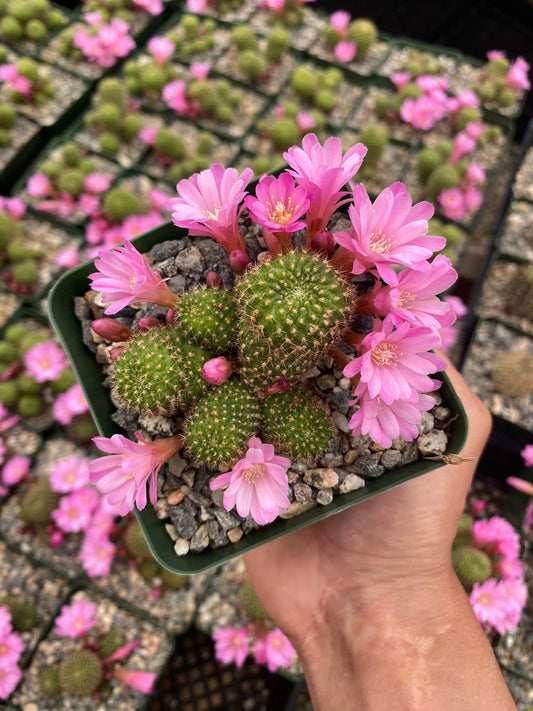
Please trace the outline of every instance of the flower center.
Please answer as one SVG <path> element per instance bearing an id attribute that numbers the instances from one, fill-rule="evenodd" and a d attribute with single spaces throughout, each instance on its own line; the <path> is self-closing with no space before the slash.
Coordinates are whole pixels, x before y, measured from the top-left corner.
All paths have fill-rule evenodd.
<path id="1" fill-rule="evenodd" d="M 138 275 L 132 274 L 129 279 L 128 282 L 129 287 L 131 291 L 134 291 L 136 287 L 138 279 Z"/>
<path id="2" fill-rule="evenodd" d="M 264 463 L 257 463 L 252 466 L 245 471 L 244 477 L 247 482 L 252 483 L 257 479 L 265 475 L 267 471 L 266 467 Z"/>
<path id="3" fill-rule="evenodd" d="M 375 363 L 380 366 L 396 366 L 399 358 L 400 353 L 397 345 L 392 343 L 382 342 L 376 346 L 372 353 L 371 357 L 374 362 Z"/>
<path id="4" fill-rule="evenodd" d="M 203 212 L 204 216 L 208 218 L 208 219 L 215 220 L 218 218 L 218 214 L 221 208 L 221 204 L 220 202 L 213 204 L 211 209 L 204 209 Z"/>
<path id="5" fill-rule="evenodd" d="M 491 605 L 492 601 L 490 594 L 486 593 L 484 593 L 480 595 L 478 600 L 481 605 L 487 606 Z"/>
<path id="6" fill-rule="evenodd" d="M 415 294 L 405 290 L 400 290 L 398 301 L 398 307 L 402 307 L 407 309 L 411 309 L 414 305 L 415 298 Z"/>
<path id="7" fill-rule="evenodd" d="M 7 653 L 8 649 L 7 645 L 3 644 L 0 644 L 0 656 L 4 655 Z"/>
<path id="8" fill-rule="evenodd" d="M 299 206 L 300 205 L 292 206 L 292 199 L 290 196 L 285 203 L 279 199 L 274 205 L 269 201 L 265 201 L 269 211 L 269 219 L 276 224 L 287 225 L 293 220 L 294 213 L 298 210 Z"/>
<path id="9" fill-rule="evenodd" d="M 389 254 L 392 245 L 392 241 L 389 237 L 385 236 L 380 228 L 377 232 L 370 232 L 370 249 L 376 253 L 381 254 Z"/>

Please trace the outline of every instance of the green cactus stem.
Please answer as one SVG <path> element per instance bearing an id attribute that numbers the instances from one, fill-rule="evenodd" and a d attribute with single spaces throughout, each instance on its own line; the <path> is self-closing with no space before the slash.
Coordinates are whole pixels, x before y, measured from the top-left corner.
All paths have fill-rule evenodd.
<path id="1" fill-rule="evenodd" d="M 177 306 L 176 313 L 181 329 L 186 338 L 215 354 L 223 353 L 232 349 L 236 343 L 237 311 L 232 292 L 224 289 L 211 289 L 203 287 L 188 290 L 183 294 Z"/>
<path id="2" fill-rule="evenodd" d="M 97 654 L 91 651 L 85 649 L 70 654 L 59 664 L 59 683 L 62 691 L 75 696 L 88 696 L 95 692 L 102 681 L 103 677 L 103 668 L 102 663 Z"/>
<path id="3" fill-rule="evenodd" d="M 239 601 L 243 609 L 250 621 L 255 622 L 267 622 L 270 618 L 251 583 L 249 581 L 245 581 L 239 589 Z"/>
<path id="4" fill-rule="evenodd" d="M 475 548 L 467 547 L 462 547 L 454 550 L 452 557 L 454 569 L 460 581 L 465 588 L 469 589 L 476 583 L 480 584 L 488 580 L 491 575 L 492 565 L 488 556 L 483 552 Z"/>

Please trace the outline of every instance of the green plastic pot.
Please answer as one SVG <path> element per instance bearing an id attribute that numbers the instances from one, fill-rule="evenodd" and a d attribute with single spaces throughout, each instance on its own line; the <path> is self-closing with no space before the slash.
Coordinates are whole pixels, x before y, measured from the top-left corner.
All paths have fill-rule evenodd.
<path id="1" fill-rule="evenodd" d="M 253 531 L 238 542 L 216 549 L 207 549 L 201 552 L 177 556 L 173 548 L 173 543 L 165 528 L 164 522 L 156 517 L 153 507 L 149 505 L 142 511 L 135 512 L 154 556 L 162 566 L 180 574 L 194 574 L 203 572 L 249 550 L 346 509 L 384 491 L 443 466 L 441 461 L 419 460 L 401 468 L 387 472 L 377 479 L 368 481 L 364 488 L 337 497 L 328 505 L 313 508 L 290 520 L 278 519 L 269 525 Z M 114 411 L 104 380 L 101 367 L 82 341 L 80 324 L 74 313 L 74 297 L 83 296 L 89 288 L 88 275 L 94 271 L 94 261 L 89 261 L 64 274 L 54 287 L 49 298 L 49 318 L 60 338 L 86 396 L 96 424 L 102 436 L 109 437 L 120 431 L 111 418 Z M 457 416 L 450 429 L 450 437 L 446 454 L 458 454 L 464 445 L 468 431 L 468 422 L 465 411 L 447 376 L 443 374 L 441 392 L 453 416 Z M 168 222 L 133 240 L 137 249 L 142 252 L 149 251 L 154 244 L 170 239 L 180 239 L 187 233 Z"/>

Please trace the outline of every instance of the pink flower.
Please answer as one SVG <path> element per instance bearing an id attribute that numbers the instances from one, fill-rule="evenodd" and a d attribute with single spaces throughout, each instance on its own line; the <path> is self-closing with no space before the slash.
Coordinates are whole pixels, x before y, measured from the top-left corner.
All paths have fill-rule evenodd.
<path id="1" fill-rule="evenodd" d="M 299 111 L 296 117 L 296 121 L 298 129 L 301 133 L 306 133 L 315 128 L 316 122 L 313 116 L 309 113 L 303 111 Z"/>
<path id="2" fill-rule="evenodd" d="M 494 61 L 498 59 L 502 59 L 506 58 L 506 55 L 504 51 L 498 50 L 492 50 L 488 51 L 486 56 L 489 61 L 490 62 Z"/>
<path id="3" fill-rule="evenodd" d="M 7 409 L 1 401 L 0 404 L 0 434 L 7 431 L 17 423 L 21 418 L 17 415 L 11 415 Z"/>
<path id="4" fill-rule="evenodd" d="M 26 205 L 20 198 L 14 197 L 12 198 L 2 198 L 3 202 L 2 210 L 3 208 L 9 213 L 11 217 L 18 220 L 25 214 L 26 210 Z"/>
<path id="5" fill-rule="evenodd" d="M 468 308 L 460 297 L 447 295 L 444 298 L 445 301 L 450 304 L 453 312 L 458 319 L 463 318 L 468 312 Z"/>
<path id="6" fill-rule="evenodd" d="M 80 551 L 79 558 L 85 571 L 90 577 L 105 576 L 109 574 L 114 558 L 116 547 L 108 538 L 102 536 L 86 535 Z M 92 531 L 92 522 L 89 530 Z"/>
<path id="7" fill-rule="evenodd" d="M 24 643 L 17 632 L 11 632 L 5 636 L 3 636 L 0 642 L 0 670 L 8 670 L 17 665 L 20 657 L 24 649 Z"/>
<path id="8" fill-rule="evenodd" d="M 53 262 L 59 267 L 67 269 L 70 269 L 80 264 L 81 262 L 81 258 L 79 250 L 75 247 L 68 247 L 58 252 Z"/>
<path id="9" fill-rule="evenodd" d="M 399 91 L 410 82 L 411 77 L 409 72 L 400 72 L 393 74 L 390 78 L 393 83 L 398 91 Z"/>
<path id="10" fill-rule="evenodd" d="M 258 437 L 251 437 L 248 444 L 249 448 L 244 458 L 238 461 L 230 472 L 220 475 L 210 483 L 210 488 L 214 490 L 227 486 L 223 499 L 224 508 L 229 511 L 236 506 L 239 516 L 245 518 L 249 513 L 259 526 L 272 522 L 280 513 L 284 513 L 288 508 L 290 503 L 287 497 L 288 491 L 288 481 L 286 471 L 290 465 L 289 459 L 275 455 L 274 447 L 269 444 L 263 444 Z"/>
<path id="11" fill-rule="evenodd" d="M 149 694 L 152 692 L 156 677 L 155 673 L 148 672 L 117 669 L 112 670 L 112 676 L 117 678 L 127 685 L 139 691 L 144 694 Z"/>
<path id="12" fill-rule="evenodd" d="M 95 263 L 97 271 L 88 276 L 92 281 L 91 286 L 93 290 L 101 292 L 109 305 L 105 310 L 105 314 L 115 314 L 130 304 L 139 301 L 147 301 L 171 308 L 175 304 L 176 295 L 172 293 L 158 273 L 152 270 L 141 253 L 139 253 L 131 243 L 126 242 L 123 247 L 118 247 L 113 250 L 101 250 Z"/>
<path id="13" fill-rule="evenodd" d="M 279 232 L 294 232 L 305 227 L 305 221 L 300 219 L 308 209 L 310 201 L 306 188 L 295 186 L 293 179 L 288 173 L 282 173 L 278 178 L 268 175 L 262 176 L 256 188 L 256 197 L 250 196 L 245 197 L 245 205 L 248 209 L 253 220 L 274 233 Z"/>
<path id="14" fill-rule="evenodd" d="M 26 189 L 29 195 L 36 197 L 46 197 L 52 194 L 52 188 L 48 176 L 42 173 L 35 173 L 29 178 Z"/>
<path id="15" fill-rule="evenodd" d="M 438 196 L 437 200 L 441 207 L 444 216 L 451 220 L 459 222 L 463 220 L 465 217 L 467 210 L 464 199 L 463 191 L 457 187 L 452 187 L 441 191 Z"/>
<path id="16" fill-rule="evenodd" d="M 520 453 L 524 463 L 524 467 L 533 467 L 533 444 L 527 444 L 521 451 Z"/>
<path id="17" fill-rule="evenodd" d="M 466 124 L 465 129 L 466 134 L 477 141 L 483 136 L 484 130 L 482 122 L 472 121 Z"/>
<path id="18" fill-rule="evenodd" d="M 180 115 L 185 114 L 188 108 L 188 103 L 186 93 L 187 88 L 185 82 L 181 80 L 175 80 L 163 86 L 162 97 L 163 101 L 176 113 Z"/>
<path id="19" fill-rule="evenodd" d="M 163 5 L 161 0 L 133 0 L 133 5 L 147 12 L 153 16 L 159 15 L 163 10 Z"/>
<path id="20" fill-rule="evenodd" d="M 188 12 L 193 13 L 200 13 L 204 12 L 207 8 L 207 0 L 187 0 L 187 8 Z"/>
<path id="21" fill-rule="evenodd" d="M 352 61 L 356 54 L 357 50 L 357 46 L 355 42 L 347 41 L 341 41 L 335 46 L 334 53 L 335 58 L 340 62 L 344 63 L 348 63 Z"/>
<path id="22" fill-rule="evenodd" d="M 479 108 L 480 104 L 480 100 L 478 95 L 474 91 L 470 90 L 465 90 L 458 93 L 456 97 L 460 108 L 468 107 L 471 108 Z"/>
<path id="23" fill-rule="evenodd" d="M 474 185 L 468 185 L 465 189 L 463 194 L 464 198 L 464 203 L 466 208 L 469 213 L 473 213 L 477 212 L 483 201 L 483 194 L 479 188 Z"/>
<path id="24" fill-rule="evenodd" d="M 369 398 L 381 397 L 384 403 L 389 405 L 396 400 L 418 401 L 420 393 L 431 391 L 438 387 L 439 381 L 432 380 L 428 375 L 446 369 L 446 360 L 428 351 L 440 345 L 439 335 L 427 328 L 419 327 L 412 327 L 407 323 L 403 323 L 394 331 L 391 320 L 385 319 L 382 331 L 369 333 L 363 340 L 361 346 L 366 349 L 364 353 L 350 362 L 344 369 L 343 374 L 349 378 L 361 373 L 361 383 L 367 383 Z"/>
<path id="25" fill-rule="evenodd" d="M 423 95 L 415 99 L 406 99 L 402 104 L 400 110 L 400 116 L 405 122 L 409 123 L 417 130 L 427 131 L 433 128 L 435 124 L 445 116 L 446 112 L 446 107 L 445 102 L 439 100 L 433 95 Z"/>
<path id="26" fill-rule="evenodd" d="M 155 145 L 156 137 L 159 130 L 158 126 L 154 125 L 145 126 L 140 130 L 138 135 L 141 140 L 148 145 L 152 147 Z"/>
<path id="27" fill-rule="evenodd" d="M 172 220 L 177 226 L 187 228 L 192 236 L 210 236 L 222 245 L 228 253 L 234 250 L 246 251 L 243 238 L 239 231 L 238 218 L 242 208 L 238 208 L 246 193 L 245 189 L 253 174 L 253 169 L 247 168 L 239 175 L 235 168 L 225 168 L 219 164 L 212 164 L 210 168 L 193 175 L 190 179 L 180 181 L 177 186 L 179 198 L 173 198 L 168 201 L 168 209 L 172 211 Z"/>
<path id="28" fill-rule="evenodd" d="M 141 511 L 146 506 L 146 485 L 150 478 L 149 496 L 151 504 L 157 501 L 157 474 L 161 466 L 180 450 L 183 444 L 183 438 L 179 435 L 150 442 L 145 441 L 137 431 L 138 442 L 134 442 L 118 434 L 113 435 L 110 439 L 103 437 L 94 437 L 93 441 L 99 449 L 109 455 L 91 461 L 89 467 L 91 480 L 110 504 L 117 507 L 117 513 L 122 516 L 133 510 L 135 504 Z"/>
<path id="29" fill-rule="evenodd" d="M 445 238 L 428 236 L 428 221 L 433 214 L 433 206 L 425 201 L 412 205 L 412 200 L 403 183 L 398 182 L 380 192 L 373 205 L 363 184 L 356 185 L 353 193 L 354 203 L 348 210 L 353 229 L 351 233 L 338 232 L 334 235 L 337 242 L 355 255 L 352 270 L 354 274 L 361 274 L 370 269 L 375 268 L 381 278 L 391 285 L 396 285 L 398 280 L 392 266 L 398 264 L 421 270 L 428 268 L 427 260 L 431 258 L 433 252 L 441 250 L 445 245 Z"/>
<path id="30" fill-rule="evenodd" d="M 515 578 L 505 579 L 499 582 L 499 587 L 506 599 L 507 603 L 507 614 L 505 619 L 506 631 L 512 630 L 516 628 L 519 622 L 527 600 L 528 590 L 523 578 L 513 577 Z"/>
<path id="31" fill-rule="evenodd" d="M 87 412 L 89 408 L 87 401 L 80 385 L 76 383 L 64 393 L 60 394 L 53 403 L 53 414 L 56 421 L 63 425 L 70 424 L 75 416 Z"/>
<path id="32" fill-rule="evenodd" d="M 215 658 L 225 664 L 235 663 L 238 668 L 242 667 L 249 651 L 248 638 L 248 634 L 245 628 L 240 629 L 231 627 L 214 631 L 212 635 L 215 645 Z"/>
<path id="33" fill-rule="evenodd" d="M 12 693 L 22 677 L 22 673 L 18 666 L 13 666 L 7 669 L 0 669 L 0 699 L 7 699 Z"/>
<path id="34" fill-rule="evenodd" d="M 148 49 L 152 54 L 157 63 L 161 66 L 165 64 L 175 51 L 175 45 L 171 40 L 165 37 L 157 37 L 157 36 L 150 39 L 147 45 Z"/>
<path id="35" fill-rule="evenodd" d="M 280 118 L 284 117 L 286 112 L 285 110 L 285 106 L 282 104 L 276 104 L 274 108 L 274 114 L 276 118 Z"/>
<path id="36" fill-rule="evenodd" d="M 435 330 L 451 325 L 455 320 L 455 316 L 449 304 L 440 300 L 436 295 L 450 288 L 457 278 L 457 273 L 452 267 L 451 261 L 443 255 L 437 255 L 430 264 L 428 270 L 422 271 L 406 269 L 399 273 L 397 286 L 385 286 L 377 291 L 374 300 L 374 305 L 377 315 L 383 317 L 389 314 L 394 325 L 398 328 L 404 320 L 414 326 L 423 326 Z"/>
<path id="37" fill-rule="evenodd" d="M 110 655 L 104 659 L 104 663 L 108 664 L 115 661 L 120 661 L 124 659 L 135 649 L 141 645 L 141 641 L 137 639 L 129 642 L 120 647 L 114 652 Z"/>
<path id="38" fill-rule="evenodd" d="M 492 627 L 501 634 L 507 631 L 505 622 L 508 612 L 508 606 L 506 598 L 498 582 L 495 578 L 491 578 L 482 584 L 475 583 L 469 598 L 471 604 L 478 621 L 484 625 L 488 625 Z"/>
<path id="39" fill-rule="evenodd" d="M 206 80 L 211 68 L 210 64 L 206 62 L 192 62 L 190 66 L 190 71 L 191 75 L 195 80 L 202 81 Z"/>
<path id="40" fill-rule="evenodd" d="M 256 633 L 253 643 L 253 651 L 254 659 L 255 663 L 259 665 L 263 665 L 267 663 L 266 648 L 266 638 L 261 635 Z"/>
<path id="41" fill-rule="evenodd" d="M 96 63 L 100 66 L 106 68 L 113 66 L 119 58 L 127 56 L 136 46 L 134 41 L 129 33 L 130 28 L 128 24 L 119 18 L 112 18 L 109 24 L 101 24 L 103 19 L 100 13 L 87 13 L 83 18 L 93 29 L 89 32 L 84 28 L 77 31 L 73 39 L 73 46 L 79 49 L 90 62 Z"/>
<path id="42" fill-rule="evenodd" d="M 380 397 L 370 398 L 365 383 L 359 383 L 354 393 L 356 399 L 351 403 L 359 401 L 361 405 L 350 420 L 349 425 L 354 436 L 368 434 L 374 442 L 385 448 L 390 448 L 393 440 L 401 438 L 408 442 L 416 438 L 419 434 L 417 425 L 421 420 L 421 413 L 428 411 L 434 406 L 434 400 L 430 395 L 421 394 L 416 401 L 397 400 L 387 405 Z"/>
<path id="43" fill-rule="evenodd" d="M 68 493 L 85 487 L 89 482 L 89 461 L 85 458 L 80 458 L 76 454 L 68 457 L 57 460 L 50 469 L 49 474 L 49 482 L 53 491 L 61 493 Z"/>
<path id="44" fill-rule="evenodd" d="M 202 374 L 206 381 L 215 385 L 220 385 L 226 381 L 231 376 L 233 369 L 231 364 L 225 357 L 221 356 L 216 358 L 211 359 L 205 363 L 202 369 Z"/>
<path id="45" fill-rule="evenodd" d="M 274 672 L 281 667 L 289 667 L 296 656 L 296 652 L 287 637 L 277 628 L 268 633 L 265 642 L 265 649 L 266 663 L 269 671 Z"/>
<path id="46" fill-rule="evenodd" d="M 95 626 L 97 622 L 97 605 L 89 602 L 83 599 L 79 599 L 68 605 L 61 606 L 61 613 L 55 622 L 55 634 L 72 638 L 79 637 L 83 635 Z"/>
<path id="47" fill-rule="evenodd" d="M 505 79 L 505 84 L 513 89 L 524 90 L 526 91 L 530 89 L 531 85 L 528 76 L 528 74 L 530 67 L 529 63 L 521 57 L 517 57 L 511 65 Z"/>
<path id="48" fill-rule="evenodd" d="M 468 167 L 465 176 L 466 181 L 470 183 L 481 184 L 485 182 L 486 178 L 486 174 L 483 168 L 479 164 L 475 163 L 471 163 Z"/>
<path id="49" fill-rule="evenodd" d="M 465 132 L 460 132 L 455 136 L 452 154 L 448 162 L 453 165 L 463 158 L 466 155 L 472 152 L 476 147 L 476 140 L 470 136 Z"/>
<path id="50" fill-rule="evenodd" d="M 518 558 L 520 550 L 520 539 L 518 534 L 510 523 L 504 518 L 498 516 L 494 516 L 488 519 L 480 519 L 474 522 L 471 527 L 473 543 L 478 547 L 489 552 L 492 555 L 500 555 L 506 558 Z"/>
<path id="51" fill-rule="evenodd" d="M 3 484 L 7 486 L 12 486 L 19 483 L 21 481 L 26 477 L 29 471 L 31 463 L 31 460 L 28 456 L 16 455 L 9 459 L 9 460 L 3 467 L 0 478 Z"/>
<path id="52" fill-rule="evenodd" d="M 291 168 L 288 172 L 294 177 L 299 185 L 306 189 L 312 199 L 307 215 L 308 238 L 311 238 L 315 233 L 327 228 L 329 220 L 334 211 L 348 200 L 346 192 L 341 190 L 355 175 L 360 167 L 367 150 L 362 143 L 354 144 L 343 157 L 341 140 L 337 137 L 329 137 L 322 146 L 315 134 L 309 133 L 303 138 L 302 148 L 294 146 L 282 155 Z"/>
<path id="53" fill-rule="evenodd" d="M 151 211 L 150 213 L 143 215 L 131 215 L 125 219 L 120 227 L 121 237 L 121 242 L 129 241 L 137 236 L 146 232 L 161 224 L 166 220 L 156 211 Z M 165 204 L 169 197 L 165 195 Z"/>
<path id="54" fill-rule="evenodd" d="M 338 10 L 330 15 L 330 24 L 335 30 L 339 35 L 343 36 L 346 32 L 351 19 L 350 13 L 342 10 Z"/>
<path id="55" fill-rule="evenodd" d="M 113 179 L 112 174 L 89 173 L 84 180 L 84 187 L 90 194 L 99 195 L 107 191 Z"/>
<path id="56" fill-rule="evenodd" d="M 97 217 L 100 213 L 100 197 L 98 196 L 87 193 L 83 193 L 78 199 L 76 207 L 85 215 L 89 217 Z"/>
<path id="57" fill-rule="evenodd" d="M 39 383 L 56 380 L 61 374 L 68 364 L 64 351 L 49 340 L 45 342 L 37 344 L 24 354 L 24 362 L 27 374 L 31 376 Z"/>
<path id="58" fill-rule="evenodd" d="M 98 501 L 98 494 L 90 487 L 85 488 L 71 493 L 61 498 L 59 504 L 59 508 L 52 512 L 52 517 L 57 526 L 65 533 L 78 532 L 87 529 L 91 521 L 93 511 Z"/>

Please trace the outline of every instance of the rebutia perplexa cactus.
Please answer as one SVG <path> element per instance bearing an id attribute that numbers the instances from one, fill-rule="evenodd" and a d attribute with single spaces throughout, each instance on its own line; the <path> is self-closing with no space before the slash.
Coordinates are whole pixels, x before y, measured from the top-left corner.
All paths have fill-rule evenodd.
<path id="1" fill-rule="evenodd" d="M 66 657 L 59 665 L 59 669 L 58 676 L 60 689 L 65 692 L 77 696 L 88 696 L 95 692 L 103 678 L 103 668 L 102 663 L 98 655 L 95 652 L 85 649 L 73 653 Z"/>
<path id="2" fill-rule="evenodd" d="M 463 547 L 454 550 L 452 558 L 454 569 L 460 581 L 466 588 L 470 588 L 476 583 L 480 584 L 488 580 L 491 575 L 492 565 L 490 558 L 482 551 L 478 549 L 469 547 Z"/>

